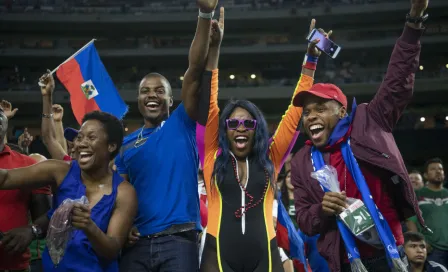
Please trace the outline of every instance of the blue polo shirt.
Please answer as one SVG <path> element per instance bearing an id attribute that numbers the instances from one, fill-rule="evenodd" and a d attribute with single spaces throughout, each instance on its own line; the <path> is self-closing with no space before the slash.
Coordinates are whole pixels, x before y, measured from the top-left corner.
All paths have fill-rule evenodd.
<path id="1" fill-rule="evenodd" d="M 143 138 L 147 138 L 144 143 L 136 144 L 141 128 L 124 138 L 122 149 L 114 161 L 120 174 L 127 174 L 137 193 L 138 201 L 138 212 L 134 224 L 138 229 L 141 235 L 150 235 L 163 231 L 176 224 L 196 223 L 196 229 L 201 230 L 200 221 L 198 187 L 197 177 L 199 161 L 196 143 L 196 122 L 189 117 L 185 110 L 184 105 L 180 104 L 170 117 L 157 128 L 147 128 L 143 130 Z"/>

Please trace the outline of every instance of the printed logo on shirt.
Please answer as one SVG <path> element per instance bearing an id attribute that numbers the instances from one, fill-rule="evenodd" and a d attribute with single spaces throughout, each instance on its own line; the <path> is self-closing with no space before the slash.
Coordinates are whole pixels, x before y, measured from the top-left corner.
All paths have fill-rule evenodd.
<path id="1" fill-rule="evenodd" d="M 420 205 L 425 205 L 432 204 L 437 206 L 441 206 L 445 204 L 448 204 L 448 198 L 434 198 L 436 199 L 430 198 L 421 198 L 421 200 L 417 203 Z"/>

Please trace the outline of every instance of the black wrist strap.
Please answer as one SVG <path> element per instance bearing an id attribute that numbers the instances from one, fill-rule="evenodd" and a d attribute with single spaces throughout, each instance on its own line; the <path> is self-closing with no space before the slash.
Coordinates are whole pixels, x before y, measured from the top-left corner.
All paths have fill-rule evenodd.
<path id="1" fill-rule="evenodd" d="M 418 24 L 416 23 L 422 23 L 426 21 L 430 15 L 426 14 L 420 17 L 411 17 L 410 13 L 409 12 L 406 16 L 406 22 Z"/>

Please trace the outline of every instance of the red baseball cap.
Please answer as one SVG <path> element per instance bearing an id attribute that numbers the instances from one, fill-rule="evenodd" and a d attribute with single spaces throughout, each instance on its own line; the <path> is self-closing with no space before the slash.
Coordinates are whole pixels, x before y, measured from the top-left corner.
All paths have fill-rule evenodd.
<path id="1" fill-rule="evenodd" d="M 347 109 L 347 98 L 339 88 L 333 84 L 319 83 L 313 85 L 309 90 L 300 92 L 294 97 L 293 101 L 293 105 L 297 107 L 303 107 L 303 101 L 306 94 L 309 94 L 330 100 L 334 100 L 342 104 Z"/>

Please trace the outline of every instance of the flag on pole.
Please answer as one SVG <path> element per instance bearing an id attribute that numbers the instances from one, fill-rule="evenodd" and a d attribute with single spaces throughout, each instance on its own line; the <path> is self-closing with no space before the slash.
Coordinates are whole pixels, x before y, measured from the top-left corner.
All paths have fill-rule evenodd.
<path id="1" fill-rule="evenodd" d="M 289 257 L 293 260 L 294 268 L 295 266 L 296 271 L 302 272 L 307 271 L 306 264 L 306 260 L 304 250 L 304 246 L 303 241 L 296 230 L 294 225 L 288 213 L 281 200 L 280 194 L 278 194 L 278 203 L 277 226 L 276 235 L 278 246 L 282 248 L 289 253 Z"/>
<path id="2" fill-rule="evenodd" d="M 122 119 L 128 110 L 128 106 L 124 102 L 106 70 L 99 56 L 92 40 L 67 60 L 58 67 L 56 73 L 58 78 L 70 94 L 70 99 L 73 112 L 79 124 L 81 124 L 83 118 L 86 113 L 97 110 L 109 113 L 120 119 Z"/>

